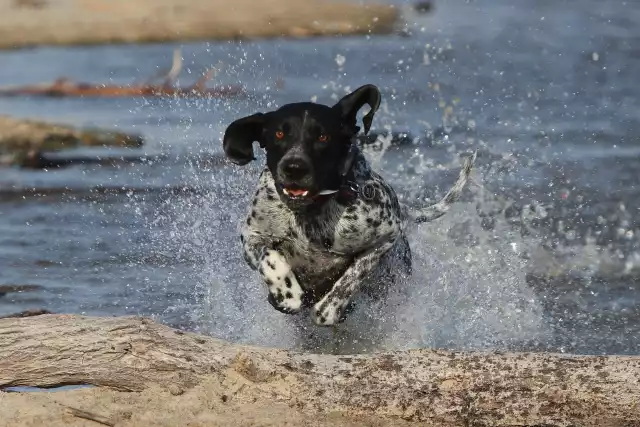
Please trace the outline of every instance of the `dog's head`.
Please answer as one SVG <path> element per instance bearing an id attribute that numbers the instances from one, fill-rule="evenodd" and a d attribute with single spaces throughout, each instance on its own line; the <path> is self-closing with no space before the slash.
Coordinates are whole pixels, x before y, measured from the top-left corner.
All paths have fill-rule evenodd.
<path id="1" fill-rule="evenodd" d="M 363 118 L 364 132 L 368 134 L 374 114 L 379 107 L 381 97 L 378 88 L 372 85 L 365 85 L 348 94 L 332 107 L 308 102 L 287 104 L 274 111 L 266 113 L 257 113 L 237 120 L 230 124 L 224 133 L 223 144 L 225 153 L 232 162 L 239 165 L 245 165 L 254 159 L 253 143 L 257 141 L 266 152 L 267 165 L 275 181 L 279 195 L 291 209 L 299 209 L 314 203 L 322 192 L 338 188 L 347 168 L 352 139 L 361 128 L 357 125 L 357 112 L 367 103 L 371 109 Z"/>

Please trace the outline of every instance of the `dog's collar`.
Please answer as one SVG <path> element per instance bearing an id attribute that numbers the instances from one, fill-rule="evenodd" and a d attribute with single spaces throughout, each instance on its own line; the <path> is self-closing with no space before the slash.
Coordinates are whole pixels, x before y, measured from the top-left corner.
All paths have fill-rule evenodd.
<path id="1" fill-rule="evenodd" d="M 316 197 L 336 197 L 341 202 L 350 202 L 356 199 L 360 191 L 359 185 L 356 181 L 352 170 L 353 164 L 359 152 L 359 151 L 356 145 L 352 143 L 349 148 L 349 150 L 341 171 L 340 178 L 340 186 L 336 189 L 326 189 L 317 193 Z"/>

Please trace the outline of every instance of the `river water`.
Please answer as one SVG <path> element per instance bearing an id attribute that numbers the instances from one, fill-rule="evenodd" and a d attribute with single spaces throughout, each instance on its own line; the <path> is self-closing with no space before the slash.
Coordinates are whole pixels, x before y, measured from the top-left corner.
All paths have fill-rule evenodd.
<path id="1" fill-rule="evenodd" d="M 250 95 L 234 99 L 1 99 L 0 113 L 139 132 L 147 139 L 141 154 L 169 154 L 165 160 L 115 165 L 82 165 L 47 171 L 0 169 L 0 284 L 37 284 L 41 290 L 0 296 L 0 315 L 35 308 L 92 315 L 144 314 L 170 325 L 244 343 L 304 349 L 309 335 L 319 338 L 315 351 L 374 351 L 428 346 L 458 349 L 535 350 L 596 354 L 640 354 L 640 83 L 640 4 L 634 1 L 546 0 L 531 2 L 488 0 L 481 2 L 437 2 L 431 15 L 419 15 L 399 1 L 409 23 L 403 31 L 388 36 L 182 44 L 184 71 L 178 84 L 190 84 L 211 64 L 222 68 L 214 82 L 245 85 Z M 338 332 L 319 331 L 271 309 L 258 278 L 242 261 L 238 231 L 264 158 L 242 169 L 223 162 L 220 141 L 225 126 L 237 117 L 296 101 L 313 99 L 327 104 L 365 82 L 380 86 L 384 102 L 373 123 L 374 131 L 410 132 L 411 137 L 393 141 L 383 136 L 365 149 L 373 164 L 392 182 L 405 203 L 423 205 L 444 194 L 457 175 L 462 155 L 479 150 L 474 182 L 450 214 L 433 223 L 415 227 L 410 233 L 416 268 L 412 279 L 396 287 L 384 304 L 362 303 Z M 169 65 L 175 44 L 34 49 L 0 53 L 0 83 L 29 84 L 65 76 L 84 81 L 131 84 Z M 99 152 L 118 156 L 122 151 L 104 149 Z"/>

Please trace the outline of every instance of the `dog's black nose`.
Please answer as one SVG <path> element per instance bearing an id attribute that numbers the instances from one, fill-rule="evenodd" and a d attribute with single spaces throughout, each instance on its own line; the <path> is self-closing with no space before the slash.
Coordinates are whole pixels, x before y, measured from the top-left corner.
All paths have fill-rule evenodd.
<path id="1" fill-rule="evenodd" d="M 304 177 L 309 173 L 310 169 L 308 163 L 304 159 L 298 158 L 292 158 L 282 165 L 282 171 L 286 178 L 293 180 L 300 179 Z"/>

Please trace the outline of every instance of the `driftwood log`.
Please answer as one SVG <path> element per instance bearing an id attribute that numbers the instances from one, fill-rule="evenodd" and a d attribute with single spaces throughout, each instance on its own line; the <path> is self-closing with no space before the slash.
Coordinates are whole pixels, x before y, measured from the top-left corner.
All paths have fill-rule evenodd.
<path id="1" fill-rule="evenodd" d="M 0 87 L 0 96 L 11 97 L 24 96 L 61 97 L 92 98 L 150 97 L 231 97 L 245 93 L 244 88 L 238 85 L 228 85 L 211 88 L 204 87 L 205 80 L 212 72 L 208 72 L 191 87 L 182 88 L 160 85 L 145 84 L 128 86 L 124 85 L 111 85 L 80 82 L 75 82 L 67 78 L 60 78 L 50 83 L 11 87 Z"/>
<path id="2" fill-rule="evenodd" d="M 55 151 L 66 148 L 107 146 L 136 148 L 142 146 L 144 141 L 142 136 L 135 134 L 125 133 L 117 131 L 98 129 L 82 129 L 71 126 L 30 119 L 19 119 L 0 115 L 0 152 L 9 152 L 33 149 Z"/>
<path id="3" fill-rule="evenodd" d="M 79 128 L 72 126 L 31 119 L 21 119 L 0 115 L 0 166 L 13 165 L 40 168 L 53 166 L 50 162 L 43 161 L 41 152 L 57 152 L 63 150 L 81 147 L 106 147 L 139 148 L 144 144 L 143 136 L 133 133 L 126 133 L 113 130 L 94 128 Z"/>
<path id="4" fill-rule="evenodd" d="M 246 93 L 242 85 L 222 85 L 212 88 L 206 86 L 207 82 L 215 76 L 218 70 L 214 67 L 210 68 L 192 85 L 184 88 L 176 87 L 175 83 L 182 70 L 183 63 L 181 49 L 174 49 L 172 64 L 170 68 L 163 70 L 144 82 L 130 85 L 116 85 L 98 84 L 83 82 L 75 82 L 65 77 L 60 77 L 50 83 L 46 83 L 18 86 L 0 87 L 0 96 L 8 97 L 23 96 L 97 98 L 146 97 L 230 97 Z M 153 85 L 153 81 L 162 78 L 162 83 Z"/>
<path id="5" fill-rule="evenodd" d="M 139 392 L 159 386 L 169 390 L 171 395 L 181 395 L 204 382 L 230 388 L 227 394 L 257 405 L 264 399 L 286 404 L 294 411 L 313 416 L 335 413 L 407 424 L 426 426 L 640 426 L 640 358 L 619 356 L 601 357 L 522 353 L 470 353 L 432 350 L 401 351 L 385 354 L 340 356 L 308 354 L 239 345 L 170 328 L 139 317 L 100 318 L 65 315 L 43 315 L 29 318 L 0 320 L 0 389 L 15 386 L 52 387 L 71 384 L 89 384 L 130 392 Z"/>
<path id="6" fill-rule="evenodd" d="M 45 1 L 21 0 L 22 5 L 5 1 L 0 3 L 3 18 L 0 22 L 0 49 L 9 49 L 43 45 L 82 45 L 116 43 L 132 43 L 201 40 L 219 40 L 288 37 L 300 37 L 365 34 L 385 34 L 393 31 L 400 16 L 398 9 L 385 4 L 332 0 L 235 0 L 232 4 L 225 0 L 139 0 L 135 2 L 127 0 L 49 0 Z M 26 3 L 31 3 L 31 7 L 24 7 Z"/>

